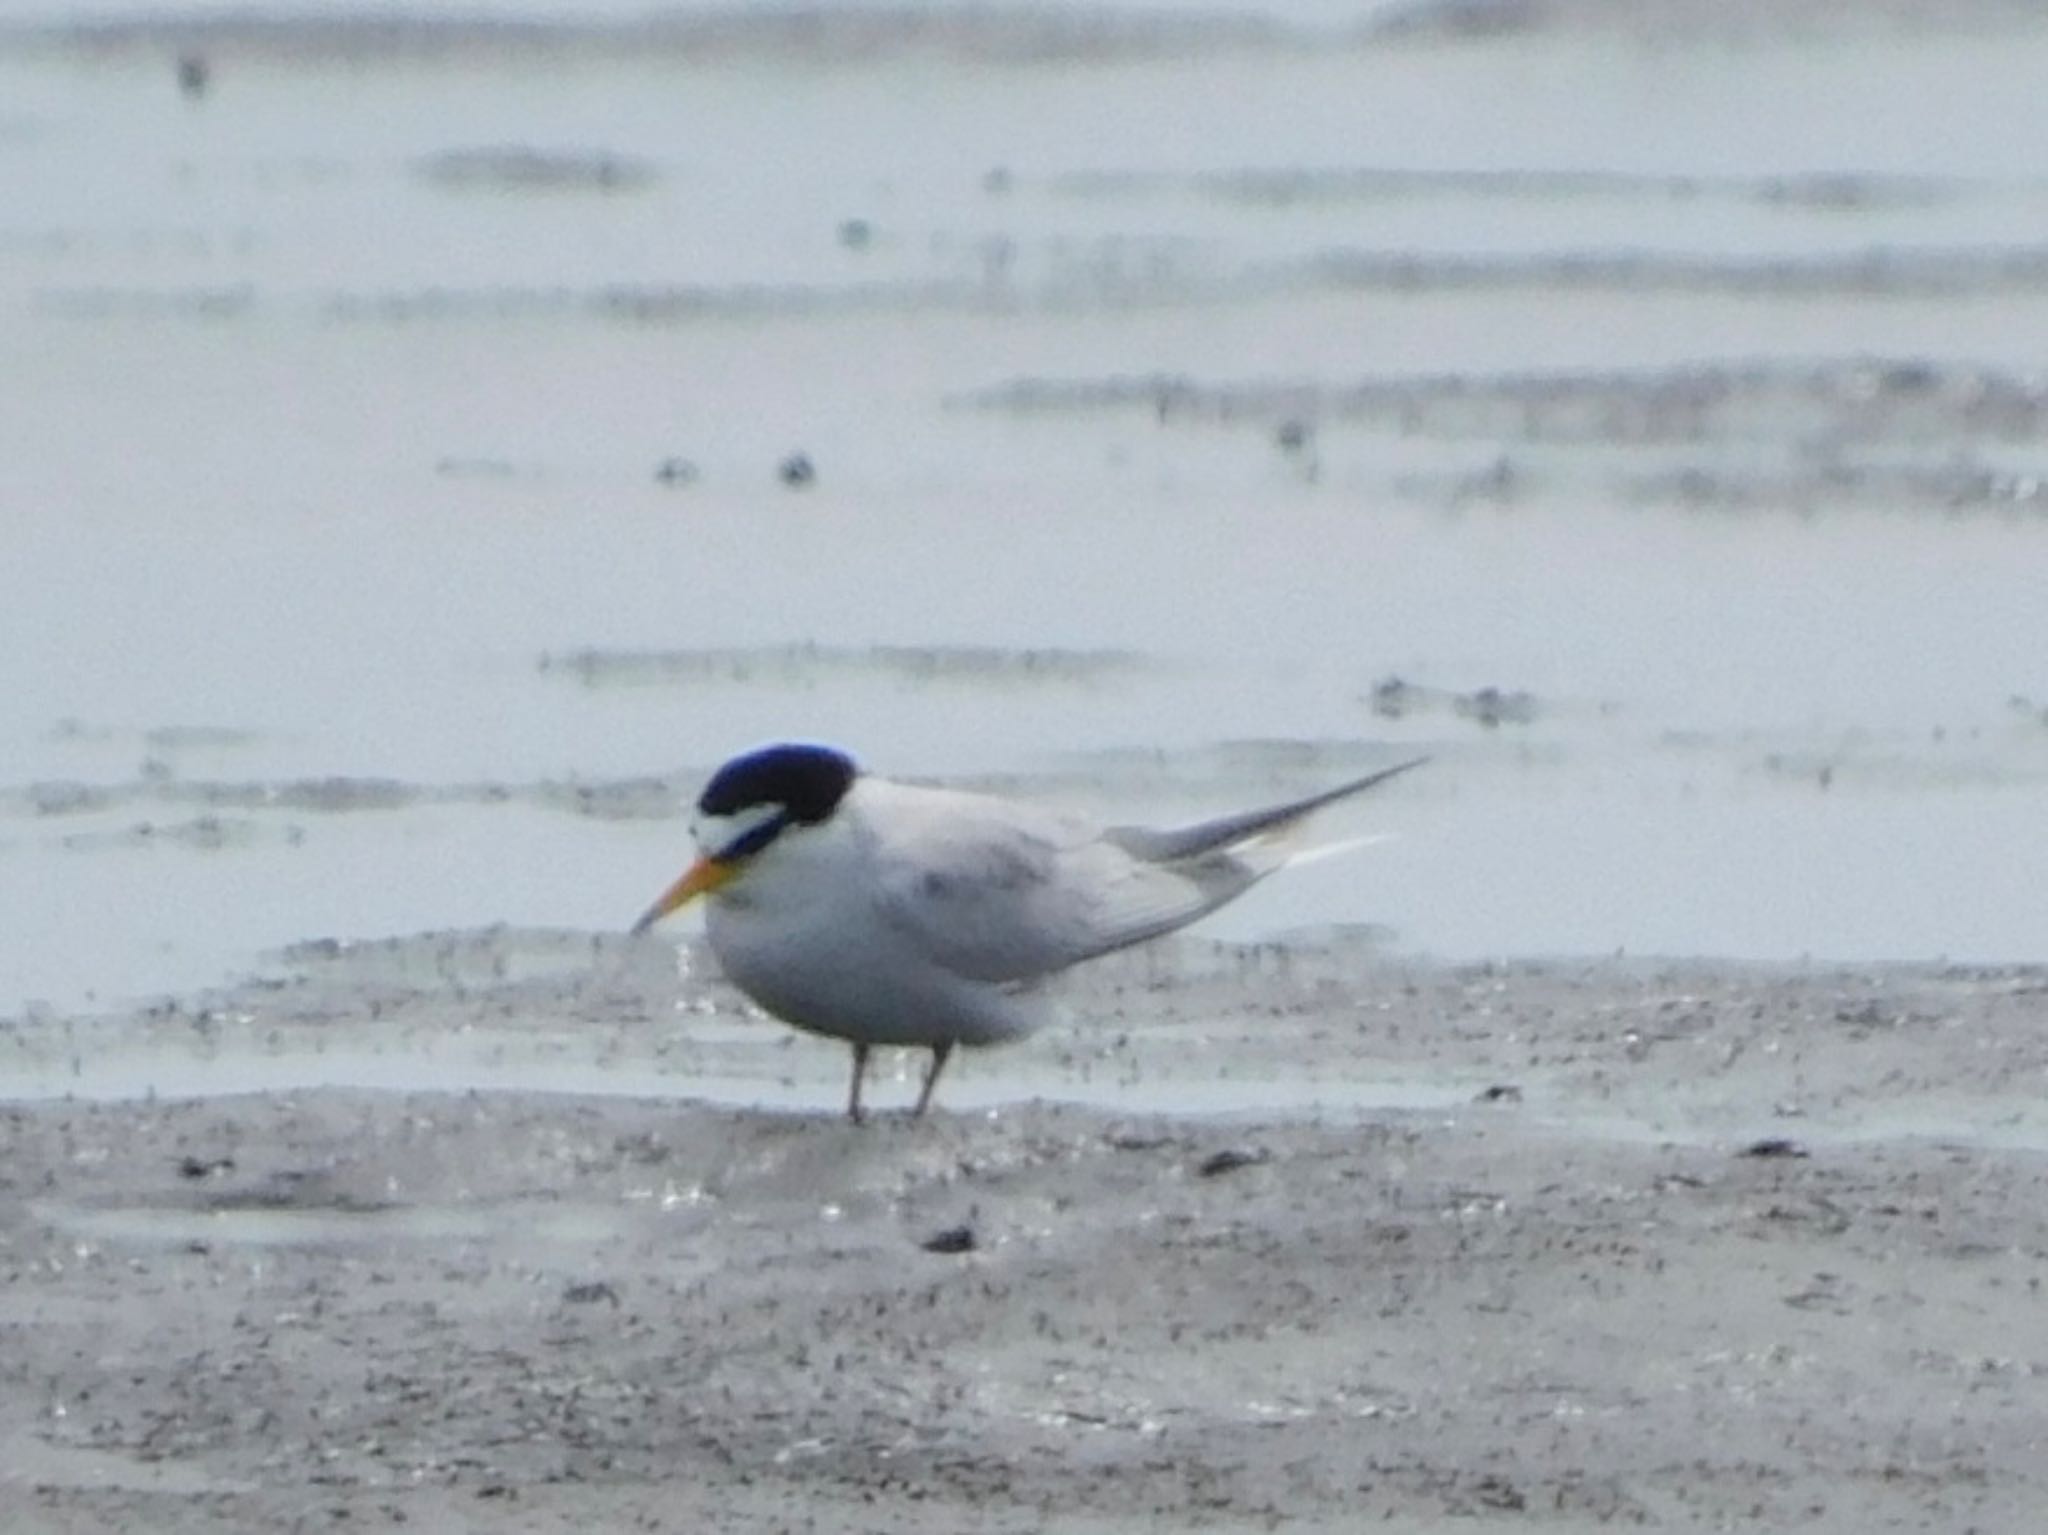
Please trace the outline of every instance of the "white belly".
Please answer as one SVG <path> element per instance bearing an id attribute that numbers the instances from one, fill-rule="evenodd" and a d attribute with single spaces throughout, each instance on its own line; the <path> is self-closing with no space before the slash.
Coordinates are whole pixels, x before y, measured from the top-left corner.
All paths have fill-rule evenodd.
<path id="1" fill-rule="evenodd" d="M 926 960 L 879 917 L 778 900 L 771 922 L 739 894 L 729 898 L 722 892 L 712 898 L 707 915 L 707 937 L 729 979 L 767 1012 L 808 1032 L 869 1044 L 931 1047 L 943 1043 L 986 1045 L 1030 1033 L 1047 1021 L 1049 1009 L 1042 999 L 1030 992 L 960 977 Z"/>

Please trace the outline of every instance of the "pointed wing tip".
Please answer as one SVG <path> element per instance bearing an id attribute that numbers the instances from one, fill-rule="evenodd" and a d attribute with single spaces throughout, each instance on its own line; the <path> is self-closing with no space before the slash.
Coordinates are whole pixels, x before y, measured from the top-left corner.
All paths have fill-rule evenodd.
<path id="1" fill-rule="evenodd" d="M 1410 771 L 1433 762 L 1433 754 L 1426 753 L 1378 770 L 1334 791 L 1321 799 L 1322 804 L 1378 786 Z"/>

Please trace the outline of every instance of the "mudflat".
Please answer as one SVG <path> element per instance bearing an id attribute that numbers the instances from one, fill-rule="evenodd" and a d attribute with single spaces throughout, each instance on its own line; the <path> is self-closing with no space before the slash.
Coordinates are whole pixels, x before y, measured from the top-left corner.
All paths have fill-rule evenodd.
<path id="1" fill-rule="evenodd" d="M 761 1020 L 686 953 L 554 934 L 488 932 L 308 949 L 288 977 L 114 1018 L 18 1021 L 0 1042 L 0 1488 L 10 1531 L 301 1529 L 1041 1530 L 1585 1528 L 2029 1529 L 2048 1500 L 2038 1450 L 2048 1407 L 2041 1271 L 2048 1246 L 2048 968 L 1779 967 L 1631 960 L 1457 966 L 1400 958 L 1349 939 L 1244 949 L 1184 940 L 1076 975 L 1072 1026 L 960 1062 L 928 1120 L 903 1117 L 915 1063 L 877 1085 L 878 1119 L 856 1128 L 838 1117 L 844 1051 Z"/>

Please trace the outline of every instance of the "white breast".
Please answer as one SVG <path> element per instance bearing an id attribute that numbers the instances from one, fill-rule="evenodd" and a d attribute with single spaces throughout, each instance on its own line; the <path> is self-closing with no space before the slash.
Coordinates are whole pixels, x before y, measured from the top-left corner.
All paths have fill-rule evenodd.
<path id="1" fill-rule="evenodd" d="M 973 980 L 945 970 L 893 924 L 875 898 L 871 882 L 873 829 L 865 823 L 868 784 L 854 788 L 833 816 L 817 826 L 791 826 L 734 881 L 711 896 L 706 930 L 714 952 L 732 982 L 773 1015 L 813 1033 L 876 1044 L 928 1046 L 940 1043 L 987 1044 L 1033 1031 L 1047 1018 L 1043 1003 L 1020 990 Z"/>

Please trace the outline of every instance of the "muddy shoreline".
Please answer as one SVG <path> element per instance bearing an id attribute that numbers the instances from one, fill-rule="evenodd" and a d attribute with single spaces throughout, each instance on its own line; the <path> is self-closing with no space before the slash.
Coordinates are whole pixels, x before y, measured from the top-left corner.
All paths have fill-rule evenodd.
<path id="1" fill-rule="evenodd" d="M 2033 1448 L 2048 1398 L 2038 1340 L 2048 1121 L 2039 1104 L 2048 970 L 1624 962 L 1441 966 L 1351 942 L 1244 949 L 1188 941 L 1078 977 L 1072 1027 L 968 1060 L 932 1120 L 839 1121 L 840 1053 L 750 1016 L 729 990 L 652 946 L 491 932 L 306 952 L 289 978 L 90 1024 L 23 1021 L 7 1030 L 0 1209 L 0 1473 L 14 1529 L 580 1528 L 1105 1529 L 1432 1527 L 1449 1517 L 1564 1530 L 1622 1524 L 2023 1529 L 2045 1493 Z M 148 1035 L 166 1092 L 123 1097 L 98 1063 Z M 252 1056 L 269 1060 L 268 1091 L 207 1091 L 236 1081 Z M 390 1088 L 344 1085 L 373 1058 L 388 1060 Z M 101 1094 L 64 1098 L 47 1062 Z"/>

